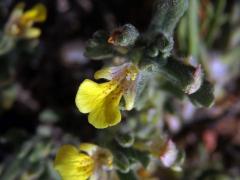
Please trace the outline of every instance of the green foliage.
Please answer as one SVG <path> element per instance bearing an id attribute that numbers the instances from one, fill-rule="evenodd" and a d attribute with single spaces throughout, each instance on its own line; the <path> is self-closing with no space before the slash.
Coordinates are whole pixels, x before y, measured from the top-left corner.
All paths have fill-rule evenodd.
<path id="1" fill-rule="evenodd" d="M 120 46 L 125 47 L 134 45 L 139 36 L 139 32 L 138 31 L 133 25 L 129 24 L 125 24 L 124 26 L 120 27 L 121 28 L 115 30 L 110 37 L 111 39 L 108 41 L 116 46 Z"/>
<path id="2" fill-rule="evenodd" d="M 123 151 L 125 156 L 129 159 L 130 165 L 133 164 L 140 162 L 145 168 L 146 168 L 150 161 L 148 152 L 145 152 L 141 151 L 131 148 L 126 148 L 121 150 Z"/>
<path id="3" fill-rule="evenodd" d="M 112 141 L 110 142 L 111 146 L 111 150 L 114 155 L 114 166 L 122 173 L 128 173 L 130 172 L 132 167 L 137 164 L 141 164 L 142 166 L 146 168 L 148 165 L 150 161 L 149 153 L 146 151 L 139 150 L 133 147 L 134 143 L 134 137 L 131 133 L 131 135 L 126 134 L 122 134 L 120 135 L 116 135 L 114 141 Z M 114 147 L 113 145 L 114 143 Z"/>
<path id="4" fill-rule="evenodd" d="M 131 147 L 129 148 L 123 148 L 119 147 L 118 149 L 114 150 L 113 149 L 114 159 L 114 165 L 120 172 L 124 173 L 128 173 L 131 169 L 133 167 L 134 167 L 133 165 L 140 163 L 142 166 L 147 167 L 150 161 L 149 155 L 148 152 L 140 151 Z"/>
<path id="5" fill-rule="evenodd" d="M 120 152 L 115 152 L 117 153 L 113 153 L 114 157 L 114 164 L 115 168 L 121 172 L 122 173 L 128 173 L 130 170 L 130 163 L 128 159 L 124 154 Z"/>
<path id="6" fill-rule="evenodd" d="M 130 135 L 127 134 L 125 135 L 118 135 L 115 137 L 117 142 L 123 147 L 127 147 L 125 148 L 130 147 L 133 145 L 135 139 L 134 138 L 133 134 L 128 134 Z"/>
<path id="7" fill-rule="evenodd" d="M 27 140 L 12 158 L 7 162 L 3 168 L 2 174 L 1 172 L 0 175 L 0 179 L 7 179 L 11 180 L 15 179 L 19 179 L 20 176 L 23 179 L 40 179 L 46 177 L 55 179 L 59 179 L 57 174 L 53 170 L 50 154 L 53 148 L 53 144 L 49 140 L 45 139 L 42 139 L 36 136 L 34 137 L 28 141 Z"/>
<path id="8" fill-rule="evenodd" d="M 123 174 L 125 173 L 118 172 L 118 173 L 120 180 L 137 180 L 138 179 L 132 170 L 131 172 L 130 170 L 130 172 Z"/>
<path id="9" fill-rule="evenodd" d="M 158 94 L 161 89 L 166 91 L 174 96 L 181 97 L 184 95 L 189 98 L 195 105 L 208 107 L 212 105 L 214 100 L 213 91 L 213 86 L 206 79 L 206 75 L 204 75 L 204 70 L 201 65 L 193 66 L 189 63 L 173 54 L 172 50 L 174 46 L 173 35 L 175 27 L 186 10 L 188 6 L 188 0 L 170 0 L 166 1 L 160 0 L 156 0 L 152 20 L 146 33 L 140 34 L 136 28 L 131 24 L 127 24 L 113 30 L 111 34 L 101 32 L 97 32 L 89 42 L 85 54 L 90 58 L 100 60 L 108 59 L 114 57 L 121 57 L 125 62 L 130 61 L 140 67 L 140 75 L 137 82 L 137 94 L 135 102 L 135 106 L 139 109 L 148 108 L 147 104 L 151 107 L 151 99 L 148 93 Z M 132 170 L 134 164 L 139 163 L 146 169 L 149 163 L 149 152 L 142 149 L 135 149 L 135 138 L 130 134 L 119 134 L 114 137 L 118 145 L 111 149 L 114 156 L 114 166 L 119 172 L 120 179 L 137 179 Z M 181 170 L 181 166 L 184 158 L 184 153 L 178 153 L 178 157 L 172 168 L 177 171 Z M 163 87 L 163 84 L 169 84 Z"/>
<path id="10" fill-rule="evenodd" d="M 168 80 L 184 91 L 187 91 L 188 86 L 192 84 L 195 80 L 194 75 L 197 70 L 197 68 L 187 64 L 185 64 L 178 60 L 173 57 L 171 57 L 167 59 L 167 61 L 166 65 L 161 68 L 160 70 Z M 195 91 L 200 87 L 198 87 L 193 91 Z M 200 75 L 199 74 L 201 80 L 201 73 Z"/>
<path id="11" fill-rule="evenodd" d="M 190 95 L 189 96 L 190 100 L 196 105 L 201 107 L 203 106 L 207 107 L 211 107 L 213 104 L 214 100 L 213 89 L 213 85 L 207 81 L 204 81 L 202 85 L 199 90 L 194 93 Z"/>
<path id="12" fill-rule="evenodd" d="M 162 33 L 169 37 L 170 36 L 172 36 L 174 30 L 176 26 L 176 25 L 180 19 L 182 17 L 188 6 L 188 0 L 156 0 L 156 1 L 153 7 L 154 7 L 154 12 L 153 17 L 149 26 L 149 30 L 148 31 L 155 34 L 156 33 Z"/>
<path id="13" fill-rule="evenodd" d="M 90 58 L 95 60 L 99 60 L 111 58 L 113 57 L 113 52 L 114 52 L 110 45 L 109 45 L 107 41 L 109 36 L 106 32 L 102 31 L 97 31 L 93 36 L 93 38 L 88 41 L 88 44 L 86 48 L 85 55 Z"/>
<path id="14" fill-rule="evenodd" d="M 113 34 L 109 36 L 105 33 L 96 33 L 90 41 L 86 49 L 86 55 L 93 59 L 105 59 L 114 56 L 120 56 L 125 58 L 128 60 L 139 63 L 142 69 L 141 76 L 138 82 L 137 94 L 141 94 L 147 81 L 152 78 L 153 74 L 158 73 L 162 76 L 180 89 L 188 95 L 196 92 L 202 85 L 204 78 L 201 66 L 195 67 L 189 64 L 183 62 L 178 58 L 170 56 L 173 45 L 173 32 L 179 19 L 183 16 L 188 4 L 188 0 L 180 0 L 178 1 L 174 0 L 164 1 L 158 0 L 155 5 L 154 14 L 147 33 L 141 37 L 135 27 L 129 24 L 127 24 L 113 31 Z M 208 103 L 204 103 L 195 97 L 194 103 L 200 104 L 203 106 L 209 106 L 213 101 L 213 88 L 206 88 L 208 94 L 205 98 Z M 108 37 L 112 38 L 112 45 L 108 43 Z M 205 91 L 203 87 L 200 91 Z M 125 48 L 120 48 L 121 45 Z M 140 39 L 138 43 L 137 39 Z"/>
<path id="15" fill-rule="evenodd" d="M 215 41 L 218 36 L 219 29 L 226 20 L 225 11 L 227 0 L 216 2 L 216 8 L 212 4 L 208 6 L 206 12 L 209 18 L 201 26 L 202 20 L 199 16 L 202 1 L 188 0 L 156 0 L 153 6 L 153 17 L 146 32 L 141 32 L 133 25 L 129 23 L 115 28 L 111 32 L 97 31 L 86 44 L 85 54 L 89 59 L 98 60 L 86 65 L 95 67 L 85 67 L 90 74 L 73 73 L 74 81 L 83 77 L 92 76 L 93 70 L 101 63 L 107 66 L 115 66 L 130 62 L 138 67 L 139 73 L 136 82 L 136 93 L 134 108 L 131 112 L 121 111 L 122 123 L 118 125 L 103 131 L 86 128 L 85 124 L 78 124 L 85 120 L 73 107 L 68 107 L 75 118 L 70 119 L 68 115 L 60 112 L 67 108 L 64 103 L 64 108 L 55 110 L 46 106 L 37 112 L 37 122 L 36 135 L 28 140 L 4 165 L 0 165 L 0 179 L 19 179 L 19 177 L 27 179 L 60 179 L 52 167 L 53 158 L 59 145 L 68 143 L 81 144 L 82 140 L 91 140 L 110 150 L 113 155 L 113 170 L 121 180 L 134 180 L 139 178 L 138 169 L 143 168 L 152 175 L 163 173 L 163 177 L 168 176 L 164 173 L 168 167 L 170 172 L 184 170 L 185 152 L 177 149 L 173 149 L 178 152 L 177 157 L 169 167 L 165 166 L 161 159 L 168 153 L 172 156 L 173 150 L 165 149 L 162 144 L 171 137 L 181 143 L 187 141 L 187 146 L 194 141 L 191 147 L 203 136 L 204 132 L 194 134 L 195 132 L 185 135 L 185 124 L 194 119 L 184 119 L 186 111 L 192 108 L 191 103 L 196 107 L 211 107 L 215 102 L 213 81 L 210 70 L 210 56 L 208 52 L 215 42 L 220 48 L 221 44 Z M 15 72 L 14 60 L 11 56 L 18 57 L 18 54 L 11 55 L 19 42 L 2 35 L 0 39 L 0 99 L 1 113 L 11 108 L 19 99 L 19 90 L 14 78 Z M 230 45 L 224 49 L 225 54 L 220 56 L 226 64 L 232 64 L 230 69 L 235 69 L 235 72 L 239 73 L 238 59 L 239 55 L 239 48 L 230 48 L 240 43 L 239 28 L 234 35 L 229 35 L 231 40 L 226 40 Z M 226 178 L 225 174 L 218 171 L 203 170 L 202 175 L 199 169 L 194 177 L 199 179 L 218 178 Z M 18 143 L 18 133 L 14 132 L 12 137 L 0 138 L 3 142 L 12 138 Z M 222 137 L 215 132 L 210 138 L 215 140 Z M 180 171 L 178 179 L 188 176 Z M 124 110 L 124 99 L 122 98 L 120 110 Z M 33 68 L 33 75 L 36 69 L 34 63 L 30 64 Z M 154 145 L 155 136 L 159 138 Z M 178 133 L 182 133 L 183 137 L 178 137 Z M 177 34 L 173 33 L 177 26 Z M 65 117 L 68 122 L 62 122 Z M 33 85 L 27 83 L 26 87 Z M 75 131 L 75 123 L 78 125 Z M 72 126 L 67 128 L 66 124 Z M 57 141 L 52 142 L 51 138 Z M 233 27 L 238 26 L 234 23 Z M 221 166 L 217 163 L 216 167 Z M 228 22 L 228 25 L 234 22 Z M 219 129 L 217 127 L 210 128 Z"/>
<path id="16" fill-rule="evenodd" d="M 14 39 L 12 39 L 12 38 L 5 35 L 3 34 L 5 33 L 0 32 L 0 56 L 1 56 L 9 52 L 10 51 L 11 51 L 15 44 Z"/>
<path id="17" fill-rule="evenodd" d="M 145 36 L 153 47 L 158 49 L 164 56 L 165 57 L 169 56 L 174 44 L 173 35 L 174 30 L 181 17 L 182 17 L 188 6 L 188 0 L 156 0 L 154 5 L 153 16 L 148 29 Z"/>

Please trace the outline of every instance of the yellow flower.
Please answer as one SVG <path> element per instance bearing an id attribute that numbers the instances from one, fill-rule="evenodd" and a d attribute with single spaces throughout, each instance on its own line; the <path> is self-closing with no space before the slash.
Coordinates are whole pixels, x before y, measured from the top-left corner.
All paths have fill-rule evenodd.
<path id="1" fill-rule="evenodd" d="M 12 12 L 8 21 L 5 27 L 5 33 L 10 36 L 16 38 L 36 38 L 40 36 L 41 32 L 42 31 L 38 28 L 32 26 L 36 22 L 43 22 L 46 20 L 47 12 L 45 6 L 42 4 L 38 4 L 36 5 L 32 8 L 31 9 L 24 12 L 25 3 L 18 3 Z"/>
<path id="2" fill-rule="evenodd" d="M 58 171 L 61 176 L 63 180 L 85 180 L 89 178 L 93 179 L 100 175 L 101 173 L 104 169 L 107 170 L 111 169 L 112 165 L 113 157 L 109 150 L 99 147 L 93 144 L 85 143 L 81 144 L 78 150 L 75 146 L 69 145 L 65 145 L 61 147 L 56 156 L 54 163 L 54 168 Z"/>
<path id="3" fill-rule="evenodd" d="M 133 109 L 136 92 L 136 88 L 138 77 L 138 70 L 136 66 L 130 63 L 126 63 L 120 66 L 105 68 L 98 71 L 94 74 L 95 79 L 105 79 L 110 81 L 98 84 L 88 79 L 84 80 L 80 86 L 76 96 L 76 104 L 80 112 L 85 113 L 89 113 L 88 120 L 94 127 L 99 128 L 104 128 L 115 125 L 121 121 L 121 115 L 119 105 L 121 100 L 123 96 L 125 100 L 125 109 L 129 110 Z"/>

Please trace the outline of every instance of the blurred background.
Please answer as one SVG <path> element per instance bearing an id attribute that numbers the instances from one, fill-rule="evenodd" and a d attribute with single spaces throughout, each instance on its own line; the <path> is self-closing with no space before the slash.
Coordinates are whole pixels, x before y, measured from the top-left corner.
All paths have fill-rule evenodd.
<path id="1" fill-rule="evenodd" d="M 151 19 L 153 0 L 51 0 L 25 0 L 27 9 L 40 2 L 46 6 L 48 13 L 46 23 L 37 24 L 42 30 L 42 34 L 39 39 L 31 40 L 21 40 L 17 43 L 15 48 L 6 54 L 0 56 L 0 179 L 4 180 L 47 179 L 59 179 L 52 166 L 52 161 L 59 146 L 65 143 L 77 143 L 81 141 L 94 141 L 99 130 L 94 129 L 87 121 L 87 117 L 79 112 L 75 105 L 75 97 L 79 84 L 86 78 L 93 78 L 94 72 L 102 67 L 102 61 L 92 61 L 84 56 L 84 49 L 87 41 L 96 30 L 103 29 L 109 31 L 126 23 L 131 23 L 142 32 L 146 30 Z M 159 169 L 158 174 L 159 179 L 225 179 L 240 179 L 240 2 L 236 0 L 189 0 L 189 8 L 175 30 L 175 39 L 174 55 L 190 58 L 193 64 L 201 63 L 209 80 L 215 84 L 215 105 L 210 108 L 196 108 L 187 100 L 182 101 L 173 96 L 166 106 L 171 106 L 171 110 L 166 110 L 162 107 L 161 119 L 164 129 L 178 146 L 185 150 L 186 158 L 181 175 L 175 176 L 167 169 Z M 0 31 L 2 31 L 13 8 L 20 1 L 14 0 L 1 0 L 0 5 Z"/>

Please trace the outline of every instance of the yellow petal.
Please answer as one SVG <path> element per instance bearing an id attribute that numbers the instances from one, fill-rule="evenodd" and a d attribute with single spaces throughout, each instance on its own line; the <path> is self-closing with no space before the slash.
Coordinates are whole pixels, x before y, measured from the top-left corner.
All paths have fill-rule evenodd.
<path id="1" fill-rule="evenodd" d="M 104 68 L 100 70 L 99 69 L 96 73 L 95 71 L 94 78 L 97 79 L 104 79 L 111 80 L 112 79 L 111 72 L 111 68 Z"/>
<path id="2" fill-rule="evenodd" d="M 47 12 L 46 7 L 42 4 L 38 4 L 36 5 L 31 9 L 25 12 L 21 18 L 21 23 L 24 24 L 31 22 L 42 22 L 46 20 Z"/>
<path id="3" fill-rule="evenodd" d="M 38 28 L 30 28 L 26 30 L 24 34 L 24 37 L 30 39 L 39 37 L 41 34 L 41 30 Z"/>
<path id="4" fill-rule="evenodd" d="M 134 107 L 135 98 L 136 94 L 135 90 L 130 89 L 125 92 L 124 93 L 125 107 L 125 109 L 129 111 L 130 110 Z"/>
<path id="5" fill-rule="evenodd" d="M 22 15 L 24 10 L 25 4 L 22 2 L 21 2 L 17 4 L 12 11 L 10 18 L 10 19 L 14 19 Z"/>
<path id="6" fill-rule="evenodd" d="M 124 71 L 125 73 L 125 69 L 130 65 L 127 63 L 117 66 L 111 67 L 106 67 L 98 71 L 94 74 L 94 78 L 97 79 L 102 79 L 111 80 L 117 77 L 121 77 L 125 76 Z"/>
<path id="7" fill-rule="evenodd" d="M 80 143 L 79 149 L 84 152 L 91 156 L 93 156 L 97 159 L 98 163 L 108 169 L 110 169 L 112 168 L 113 156 L 111 152 L 108 149 L 100 147 L 94 144 L 88 143 L 82 143 L 81 145 Z"/>
<path id="8" fill-rule="evenodd" d="M 98 147 L 97 145 L 89 143 L 81 143 L 79 147 L 80 150 L 86 153 L 91 156 L 97 151 Z"/>
<path id="9" fill-rule="evenodd" d="M 54 167 L 59 173 L 63 179 L 64 180 L 85 180 L 89 178 L 93 173 L 94 166 L 94 162 L 92 158 L 89 156 L 85 154 L 81 153 L 79 153 L 77 148 L 71 145 L 65 145 L 61 147 L 56 156 L 55 162 L 54 163 Z"/>
<path id="10" fill-rule="evenodd" d="M 76 97 L 75 101 L 78 108 L 80 112 L 84 113 L 88 113 L 92 111 L 96 107 L 100 105 L 98 104 L 102 104 L 104 98 L 114 89 L 116 85 L 111 83 L 112 82 L 101 83 L 103 84 L 98 84 L 90 80 L 86 79 L 87 80 L 84 80 L 80 86 L 78 91 Z"/>
<path id="11" fill-rule="evenodd" d="M 113 126 L 120 122 L 121 118 L 121 114 L 119 109 L 119 105 L 121 97 L 122 97 L 122 93 L 117 93 L 116 95 L 116 90 L 115 90 L 112 92 L 102 100 L 102 102 L 97 105 L 90 113 L 88 119 L 90 124 L 91 124 L 96 128 L 106 128 L 110 126 Z"/>
<path id="12" fill-rule="evenodd" d="M 15 36 L 19 34 L 20 30 L 18 26 L 17 24 L 16 26 L 16 20 L 17 20 L 22 16 L 25 5 L 24 3 L 18 3 L 14 8 L 11 13 L 10 17 L 7 22 L 4 29 L 5 33 L 11 36 Z"/>
<path id="13" fill-rule="evenodd" d="M 109 170 L 113 168 L 113 156 L 111 152 L 112 151 L 107 150 L 109 149 L 104 148 L 100 148 L 102 147 L 98 148 L 98 151 L 97 151 L 95 156 L 97 157 L 99 164 L 101 164 L 104 169 L 108 169 Z"/>

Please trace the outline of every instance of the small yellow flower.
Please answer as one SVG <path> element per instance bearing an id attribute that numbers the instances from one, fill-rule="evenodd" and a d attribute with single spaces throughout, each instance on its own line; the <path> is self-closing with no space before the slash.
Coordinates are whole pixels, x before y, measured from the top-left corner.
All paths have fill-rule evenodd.
<path id="1" fill-rule="evenodd" d="M 120 101 L 124 96 L 125 102 L 125 109 L 130 111 L 133 107 L 136 94 L 136 88 L 138 76 L 138 70 L 136 66 L 130 63 L 126 63 L 122 65 L 108 68 L 104 68 L 98 71 L 94 75 L 95 79 L 104 79 L 109 80 L 109 82 L 101 83 L 99 84 L 87 79 L 82 82 L 77 93 L 76 98 L 76 104 L 80 112 L 85 113 L 89 113 L 88 120 L 94 127 L 99 128 L 104 128 L 115 125 L 121 121 L 121 115 L 119 107 Z"/>
<path id="2" fill-rule="evenodd" d="M 36 38 L 40 36 L 41 32 L 40 28 L 33 27 L 33 24 L 37 22 L 43 22 L 46 20 L 47 12 L 45 6 L 42 4 L 38 4 L 36 5 L 32 8 L 24 12 L 25 3 L 18 3 L 12 12 L 8 21 L 5 27 L 5 33 L 10 36 L 16 38 Z"/>
<path id="3" fill-rule="evenodd" d="M 113 157 L 109 150 L 99 147 L 93 144 L 85 143 L 81 144 L 78 150 L 75 146 L 69 145 L 65 145 L 61 147 L 56 156 L 54 163 L 54 168 L 58 171 L 61 176 L 63 180 L 84 180 L 89 179 L 87 178 L 93 179 L 100 175 L 104 170 L 108 170 L 111 169 L 112 165 Z"/>

